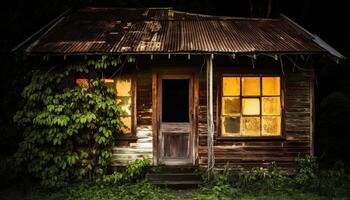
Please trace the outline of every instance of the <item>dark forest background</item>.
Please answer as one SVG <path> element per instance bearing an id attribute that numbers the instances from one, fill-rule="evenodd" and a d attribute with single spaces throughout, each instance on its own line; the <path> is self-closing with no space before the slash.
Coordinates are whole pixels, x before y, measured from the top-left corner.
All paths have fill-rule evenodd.
<path id="1" fill-rule="evenodd" d="M 74 9 L 81 7 L 90 6 L 135 7 L 172 7 L 178 10 L 217 15 L 228 16 L 257 17 L 278 17 L 281 12 L 303 26 L 311 32 L 318 35 L 348 58 L 350 57 L 350 46 L 349 13 L 347 1 L 335 0 L 331 1 L 311 0 L 233 0 L 229 1 L 217 0 L 108 0 L 3 0 L 0 10 L 0 119 L 0 155 L 9 155 L 15 152 L 21 136 L 12 124 L 12 117 L 21 104 L 20 93 L 26 82 L 26 75 L 31 68 L 22 61 L 21 56 L 10 53 L 11 49 L 70 7 Z M 349 60 L 341 61 L 338 65 L 329 59 L 320 60 L 317 68 L 316 97 L 316 154 L 325 164 L 340 160 L 346 160 L 349 165 L 350 128 L 350 64 Z"/>

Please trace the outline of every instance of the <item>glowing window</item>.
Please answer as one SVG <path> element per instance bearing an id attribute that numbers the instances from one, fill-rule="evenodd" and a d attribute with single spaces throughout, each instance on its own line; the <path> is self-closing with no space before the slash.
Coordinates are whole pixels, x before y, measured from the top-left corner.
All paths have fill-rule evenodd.
<path id="1" fill-rule="evenodd" d="M 240 137 L 276 136 L 281 136 L 281 104 L 280 77 L 251 76 L 249 77 L 231 77 L 227 76 L 222 78 L 221 115 L 220 120 L 221 136 Z"/>
<path id="2" fill-rule="evenodd" d="M 89 87 L 89 81 L 90 80 L 86 79 L 80 78 L 82 79 L 76 79 L 76 84 L 82 87 Z"/>
<path id="3" fill-rule="evenodd" d="M 121 129 L 122 133 L 125 134 L 130 134 L 132 133 L 133 125 L 133 105 L 132 101 L 133 97 L 132 92 L 132 78 L 126 77 L 120 77 L 122 78 L 114 79 L 104 79 L 102 80 L 104 84 L 112 88 L 114 88 L 116 97 L 116 101 L 117 103 L 120 107 L 122 112 L 120 116 L 120 120 L 121 120 L 124 126 Z"/>
<path id="4" fill-rule="evenodd" d="M 242 114 L 245 115 L 260 115 L 260 99 L 258 98 L 242 98 Z"/>
<path id="5" fill-rule="evenodd" d="M 260 77 L 243 77 L 242 80 L 242 96 L 260 96 Z"/>
<path id="6" fill-rule="evenodd" d="M 240 94 L 240 77 L 224 77 L 223 80 L 223 92 L 224 96 L 239 96 Z"/>

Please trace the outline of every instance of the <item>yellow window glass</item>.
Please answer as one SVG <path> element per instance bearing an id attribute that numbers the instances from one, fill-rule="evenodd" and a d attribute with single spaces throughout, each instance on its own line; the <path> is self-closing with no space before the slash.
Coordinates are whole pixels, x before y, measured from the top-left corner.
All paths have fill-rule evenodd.
<path id="1" fill-rule="evenodd" d="M 223 80 L 223 96 L 239 96 L 240 94 L 240 77 L 224 77 Z"/>
<path id="2" fill-rule="evenodd" d="M 280 97 L 262 97 L 262 115 L 280 115 Z"/>
<path id="3" fill-rule="evenodd" d="M 89 87 L 89 80 L 87 79 L 76 79 L 76 84 L 82 87 Z"/>
<path id="4" fill-rule="evenodd" d="M 121 128 L 123 129 L 121 129 L 124 134 L 128 134 L 131 133 L 131 125 L 132 121 L 131 116 L 127 116 L 123 117 L 120 117 L 120 119 L 123 123 L 124 127 Z"/>
<path id="5" fill-rule="evenodd" d="M 222 135 L 225 136 L 238 136 L 240 132 L 240 117 L 234 117 L 228 116 L 226 117 L 222 117 L 222 127 L 221 125 L 222 131 Z"/>
<path id="6" fill-rule="evenodd" d="M 280 95 L 280 77 L 263 77 L 262 80 L 262 92 L 263 96 L 269 96 Z"/>
<path id="7" fill-rule="evenodd" d="M 131 79 L 129 78 L 125 78 L 127 79 L 120 79 L 116 80 L 116 86 L 117 96 L 131 96 Z"/>
<path id="8" fill-rule="evenodd" d="M 241 124 L 242 128 L 242 136 L 260 136 L 260 117 L 242 117 L 242 122 Z"/>
<path id="9" fill-rule="evenodd" d="M 262 135 L 265 136 L 271 136 L 280 135 L 281 133 L 281 120 L 280 116 L 262 116 Z"/>
<path id="10" fill-rule="evenodd" d="M 248 77 L 223 77 L 222 80 L 221 114 L 220 119 L 221 132 L 222 136 L 231 136 L 235 137 L 248 136 L 254 137 L 259 136 L 276 136 L 281 135 L 281 122 L 280 81 L 280 77 L 271 77 L 252 76 Z"/>
<path id="11" fill-rule="evenodd" d="M 227 115 L 240 114 L 241 107 L 240 102 L 240 98 L 238 97 L 223 97 L 222 100 L 222 113 L 223 115 Z"/>
<path id="12" fill-rule="evenodd" d="M 260 99 L 258 98 L 243 98 L 242 101 L 242 114 L 245 115 L 260 115 Z"/>
<path id="13" fill-rule="evenodd" d="M 243 77 L 242 80 L 242 96 L 260 96 L 260 77 Z"/>
<path id="14" fill-rule="evenodd" d="M 114 86 L 115 82 L 114 79 L 103 79 L 101 80 L 104 85 L 114 90 Z"/>
<path id="15" fill-rule="evenodd" d="M 131 115 L 131 97 L 117 97 L 117 103 L 121 108 L 121 109 L 124 113 L 121 114 L 124 115 Z"/>
<path id="16" fill-rule="evenodd" d="M 131 78 L 127 78 L 123 78 L 117 79 L 113 82 L 115 82 L 116 96 L 116 101 L 117 103 L 120 107 L 122 111 L 120 119 L 123 122 L 124 126 L 121 130 L 124 134 L 129 134 L 131 133 L 132 125 L 132 87 L 132 80 Z"/>

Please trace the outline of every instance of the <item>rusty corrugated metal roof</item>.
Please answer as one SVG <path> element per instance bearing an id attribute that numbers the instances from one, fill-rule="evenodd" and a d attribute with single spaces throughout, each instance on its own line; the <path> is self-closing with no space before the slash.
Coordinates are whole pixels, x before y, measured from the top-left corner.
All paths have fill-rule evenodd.
<path id="1" fill-rule="evenodd" d="M 85 8 L 77 11 L 70 15 L 65 17 L 58 23 L 25 49 L 25 53 L 30 55 L 39 54 L 94 54 L 117 53 L 246 53 L 253 52 L 316 53 L 325 52 L 325 50 L 314 42 L 311 35 L 285 18 L 273 19 L 240 18 L 213 16 L 189 13 L 173 10 L 169 8 L 151 8 L 133 9 L 111 8 Z"/>

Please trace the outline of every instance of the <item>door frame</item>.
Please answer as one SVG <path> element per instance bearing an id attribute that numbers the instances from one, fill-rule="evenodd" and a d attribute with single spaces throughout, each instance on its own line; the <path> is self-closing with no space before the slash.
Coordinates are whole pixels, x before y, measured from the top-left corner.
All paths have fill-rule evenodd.
<path id="1" fill-rule="evenodd" d="M 160 154 L 159 150 L 161 147 L 159 146 L 160 124 L 160 110 L 162 94 L 160 85 L 159 81 L 163 79 L 190 79 L 190 83 L 189 89 L 192 93 L 192 98 L 189 103 L 193 105 L 189 107 L 189 112 L 192 113 L 192 117 L 190 117 L 190 123 L 191 133 L 190 137 L 191 159 L 191 165 L 194 165 L 198 163 L 198 144 L 197 123 L 199 96 L 199 77 L 198 73 L 191 72 L 179 70 L 171 70 L 169 71 L 153 72 L 152 77 L 152 115 L 153 153 L 153 165 L 163 164 L 159 162 Z"/>

